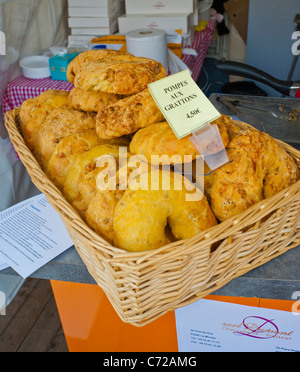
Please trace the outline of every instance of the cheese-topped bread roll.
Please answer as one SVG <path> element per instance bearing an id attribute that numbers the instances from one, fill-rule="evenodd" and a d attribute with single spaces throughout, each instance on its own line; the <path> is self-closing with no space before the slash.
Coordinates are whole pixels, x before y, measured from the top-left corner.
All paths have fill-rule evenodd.
<path id="1" fill-rule="evenodd" d="M 23 102 L 21 106 L 19 115 L 20 123 L 20 128 L 22 133 L 24 137 L 25 142 L 30 150 L 33 151 L 38 133 L 42 125 L 48 116 L 54 109 L 68 107 L 69 103 L 68 98 L 69 92 L 65 91 L 53 90 L 48 90 L 43 93 L 35 98 L 29 99 Z"/>
<path id="2" fill-rule="evenodd" d="M 156 81 L 166 76 L 166 72 L 162 64 L 153 60 L 145 58 L 141 58 L 135 61 L 126 62 L 122 61 L 101 61 L 97 60 L 83 66 L 76 76 L 74 83 L 75 87 L 85 90 L 99 91 L 107 93 L 127 95 L 135 94 L 147 88 L 148 84 Z"/>
<path id="3" fill-rule="evenodd" d="M 236 134 L 229 144 L 227 149 L 228 157 L 232 162 L 219 169 L 214 172 L 211 189 L 211 202 L 212 208 L 217 218 L 221 221 L 223 221 L 247 210 L 252 206 L 266 198 L 270 197 L 290 186 L 299 180 L 300 174 L 294 159 L 268 135 L 253 129 L 247 129 Z"/>
<path id="4" fill-rule="evenodd" d="M 128 53 L 126 52 L 116 50 L 108 49 L 103 49 L 99 50 L 89 50 L 81 53 L 77 56 L 76 56 L 74 60 L 69 63 L 67 70 L 67 78 L 69 82 L 74 83 L 75 78 L 79 70 L 86 64 L 92 61 L 106 59 L 104 58 L 108 58 L 119 55 L 128 55 Z"/>
<path id="5" fill-rule="evenodd" d="M 62 139 L 56 147 L 47 165 L 46 172 L 48 176 L 55 184 L 62 191 L 64 184 L 68 172 L 78 156 L 79 155 L 88 151 L 97 145 L 101 144 L 101 140 L 97 135 L 95 129 L 89 129 L 79 133 L 74 133 Z"/>
<path id="6" fill-rule="evenodd" d="M 70 108 L 67 109 L 56 109 L 47 118 L 39 132 L 36 143 L 34 154 L 42 168 L 46 170 L 49 161 L 56 147 L 62 139 L 74 133 L 78 133 L 90 129 L 95 129 L 95 113 L 88 113 Z"/>
<path id="7" fill-rule="evenodd" d="M 111 104 L 115 103 L 123 97 L 116 94 L 112 94 L 100 92 L 92 91 L 86 91 L 79 88 L 74 88 L 69 95 L 69 102 L 70 106 L 79 110 L 90 112 L 97 112 L 102 109 Z"/>
<path id="8" fill-rule="evenodd" d="M 191 156 L 194 160 L 198 154 L 200 155 L 198 151 L 192 143 L 189 136 L 178 140 L 174 132 L 170 126 L 166 121 L 153 124 L 138 131 L 133 138 L 130 145 L 130 150 L 132 154 L 141 155 L 146 157 L 148 162 L 155 165 L 156 160 L 163 164 L 164 164 L 164 160 L 163 156 L 167 155 L 165 161 L 169 162 L 171 158 L 173 164 L 181 164 L 185 162 L 185 156 Z M 228 145 L 229 141 L 226 125 L 226 117 L 221 117 L 221 118 L 211 123 L 212 125 L 217 124 L 225 148 Z"/>
<path id="9" fill-rule="evenodd" d="M 145 89 L 144 91 L 121 100 L 112 105 L 106 107 L 98 112 L 96 122 L 96 128 L 98 136 L 103 139 L 108 139 L 115 138 L 134 133 L 140 129 L 161 121 L 165 120 L 163 115 L 153 99 L 148 89 Z"/>

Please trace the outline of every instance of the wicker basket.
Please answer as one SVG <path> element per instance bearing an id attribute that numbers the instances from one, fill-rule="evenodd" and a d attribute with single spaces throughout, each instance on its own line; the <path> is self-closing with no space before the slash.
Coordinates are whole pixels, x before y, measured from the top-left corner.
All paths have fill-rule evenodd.
<path id="1" fill-rule="evenodd" d="M 6 126 L 11 140 L 20 158 L 37 188 L 46 195 L 47 199 L 59 214 L 80 256 L 97 284 L 103 289 L 117 313 L 124 322 L 140 327 L 152 322 L 167 312 L 189 304 L 219 289 L 233 279 L 242 275 L 299 245 L 300 241 L 300 182 L 272 197 L 259 203 L 245 212 L 218 225 L 188 240 L 176 242 L 154 251 L 139 253 L 133 253 L 118 249 L 112 246 L 91 230 L 64 198 L 61 193 L 46 176 L 25 144 L 17 124 L 18 108 L 6 114 Z M 300 168 L 300 152 L 284 143 L 279 142 L 293 157 Z M 241 122 L 239 126 L 250 127 Z"/>

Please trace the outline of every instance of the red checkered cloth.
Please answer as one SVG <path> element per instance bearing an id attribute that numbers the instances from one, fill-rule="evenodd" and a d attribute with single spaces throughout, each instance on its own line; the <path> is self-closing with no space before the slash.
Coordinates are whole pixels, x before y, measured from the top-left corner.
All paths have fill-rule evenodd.
<path id="1" fill-rule="evenodd" d="M 22 76 L 8 83 L 6 94 L 3 103 L 3 112 L 4 114 L 9 111 L 21 106 L 22 102 L 30 98 L 34 98 L 44 92 L 51 89 L 71 91 L 74 86 L 70 82 L 64 81 L 57 81 L 50 78 L 42 79 L 29 79 Z M 184 62 L 192 72 L 192 76 L 195 81 L 197 81 L 200 75 L 203 63 L 209 47 L 214 30 L 214 22 L 210 19 L 205 30 L 200 32 L 195 32 L 195 38 L 190 48 L 195 49 L 198 54 L 197 57 L 190 55 L 184 55 L 182 59 Z"/>
<path id="2" fill-rule="evenodd" d="M 183 61 L 189 68 L 192 72 L 192 76 L 195 81 L 199 79 L 203 64 L 209 48 L 212 38 L 215 29 L 213 20 L 209 20 L 206 29 L 200 32 L 195 32 L 194 42 L 189 47 L 197 51 L 198 56 L 196 57 L 192 55 L 184 55 L 182 59 Z"/>
<path id="3" fill-rule="evenodd" d="M 8 84 L 6 94 L 3 103 L 3 110 L 4 114 L 9 111 L 21 106 L 24 101 L 30 98 L 34 98 L 46 91 L 51 89 L 71 91 L 74 85 L 69 82 L 65 81 L 59 81 L 50 79 L 52 78 L 40 79 L 29 79 L 22 76 L 12 81 Z"/>

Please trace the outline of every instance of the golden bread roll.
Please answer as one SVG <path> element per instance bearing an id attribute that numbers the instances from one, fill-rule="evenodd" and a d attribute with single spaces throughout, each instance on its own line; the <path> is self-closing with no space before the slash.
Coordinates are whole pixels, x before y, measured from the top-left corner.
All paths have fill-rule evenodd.
<path id="1" fill-rule="evenodd" d="M 109 147 L 106 147 L 106 153 L 94 159 L 90 160 L 89 164 L 86 164 L 79 174 L 77 187 L 78 191 L 78 197 L 73 201 L 73 205 L 83 218 L 88 221 L 99 234 L 103 236 L 103 225 L 104 227 L 104 231 L 109 231 L 109 225 L 104 224 L 107 219 L 113 220 L 111 214 L 114 210 L 113 205 L 107 210 L 107 204 L 103 205 L 100 211 L 94 211 L 93 206 L 100 203 L 101 200 L 105 201 L 105 204 L 108 200 L 112 201 L 121 197 L 127 187 L 128 181 L 125 183 L 133 173 L 133 170 L 140 166 L 137 164 L 131 167 L 129 162 L 125 167 L 125 171 L 120 174 L 119 169 L 122 153 L 108 152 Z M 112 156 L 115 160 L 113 163 L 111 159 L 107 161 L 107 156 Z M 96 216 L 101 213 L 103 217 L 99 220 Z M 126 156 L 130 158 L 131 154 L 126 152 Z M 103 170 L 103 176 L 99 175 Z M 93 152 L 89 152 L 93 156 Z"/>
<path id="2" fill-rule="evenodd" d="M 69 82 L 74 83 L 75 78 L 78 72 L 84 65 L 88 63 L 96 60 L 100 60 L 118 55 L 128 55 L 128 53 L 126 52 L 115 50 L 108 49 L 102 50 L 92 50 L 86 51 L 81 53 L 73 59 L 68 66 L 67 71 L 67 78 Z"/>
<path id="3" fill-rule="evenodd" d="M 195 158 L 199 153 L 190 140 L 190 136 L 178 140 L 173 130 L 167 122 L 159 122 L 161 123 L 156 123 L 138 131 L 134 136 L 130 145 L 130 152 L 133 154 L 137 154 L 145 156 L 150 164 L 157 164 L 158 161 L 163 164 L 171 159 L 172 159 L 172 164 L 183 164 L 185 155 L 189 155 Z M 223 123 L 222 118 L 211 124 L 217 124 L 225 147 L 228 145 L 229 141 L 226 125 Z M 168 155 L 164 161 L 163 155 Z"/>
<path id="4" fill-rule="evenodd" d="M 144 57 L 138 57 L 131 54 L 119 54 L 121 55 L 109 56 L 106 57 L 101 61 L 106 62 L 127 62 L 140 63 L 148 65 L 152 70 L 155 70 L 155 74 L 157 74 L 156 79 L 157 80 L 159 80 L 166 77 L 167 73 L 165 69 L 158 61 Z M 156 71 L 157 69 L 157 63 L 159 67 L 158 72 Z"/>
<path id="5" fill-rule="evenodd" d="M 88 112 L 97 112 L 107 106 L 115 103 L 121 99 L 120 95 L 91 91 L 85 91 L 78 88 L 73 88 L 69 95 L 69 102 L 70 106 L 76 109 Z"/>
<path id="6" fill-rule="evenodd" d="M 123 196 L 128 187 L 128 184 L 135 182 L 138 184 L 140 175 L 147 173 L 151 170 L 151 166 L 149 164 L 139 161 L 129 153 L 126 165 L 123 165 L 116 173 L 116 174 L 108 178 L 103 188 L 103 182 L 97 182 L 98 190 L 92 195 L 92 199 L 88 202 L 89 204 L 84 215 L 86 223 L 98 234 L 111 244 L 114 242 L 114 232 L 113 225 L 115 208 Z M 83 182 L 79 182 L 79 189 L 88 189 L 89 185 L 85 185 Z"/>
<path id="7" fill-rule="evenodd" d="M 245 126 L 245 123 L 239 121 L 233 120 L 231 120 L 233 119 L 228 117 L 228 119 L 226 123 L 227 131 L 228 131 L 229 141 L 230 141 L 238 134 L 243 131 L 247 129 L 247 128 L 243 127 Z M 242 127 L 238 125 L 242 123 Z"/>
<path id="8" fill-rule="evenodd" d="M 78 182 L 77 186 L 78 196 L 73 202 L 73 205 L 83 218 L 87 218 L 86 214 L 90 205 L 97 192 L 99 201 L 99 194 L 104 192 L 103 196 L 107 195 L 107 190 L 111 193 L 111 197 L 115 194 L 114 198 L 121 194 L 120 185 L 121 179 L 120 181 L 119 167 L 121 160 L 120 156 L 124 156 L 121 151 L 116 156 L 116 151 L 109 152 L 109 147 L 106 145 L 105 153 L 99 156 L 95 159 L 93 159 L 89 156 L 89 162 L 81 171 L 78 178 Z M 125 165 L 126 172 L 123 172 L 122 177 L 127 177 L 121 181 L 126 183 L 126 179 L 130 176 L 133 169 Z M 101 214 L 106 215 L 111 211 L 106 211 L 103 207 Z M 89 222 L 93 222 L 93 217 L 91 213 L 89 216 Z M 99 221 L 94 221 L 98 227 L 98 233 L 100 230 Z M 132 154 L 128 154 L 126 149 L 126 155 L 130 157 Z M 90 151 L 90 155 L 94 156 L 94 152 Z M 122 184 L 124 191 L 127 186 Z M 111 159 L 107 160 L 108 156 Z M 100 173 L 103 171 L 102 176 Z M 118 150 L 122 149 L 118 147 Z"/>
<path id="9" fill-rule="evenodd" d="M 90 129 L 79 133 L 74 133 L 64 138 L 58 143 L 47 165 L 46 173 L 59 189 L 62 190 L 68 173 L 75 161 L 78 155 L 82 154 L 90 150 L 97 145 L 115 145 L 124 147 L 128 147 L 130 143 L 129 139 L 127 137 L 123 137 L 112 140 L 101 140 L 97 135 L 95 129 Z"/>
<path id="10" fill-rule="evenodd" d="M 98 112 L 96 122 L 96 128 L 98 136 L 103 139 L 111 139 L 134 133 L 141 128 L 143 128 L 157 122 L 164 120 L 164 117 L 152 97 L 148 89 L 145 89 L 144 91 L 123 99 L 114 104 L 109 106 Z"/>
<path id="11" fill-rule="evenodd" d="M 119 157 L 119 146 L 115 145 L 100 145 L 93 148 L 89 151 L 79 155 L 76 159 L 72 166 L 71 166 L 64 183 L 63 193 L 67 201 L 74 206 L 74 207 L 83 217 L 88 206 L 89 202 L 97 190 L 97 176 L 103 169 L 102 167 L 98 167 L 97 164 L 98 159 L 104 156 L 111 156 L 117 161 Z"/>
<path id="12" fill-rule="evenodd" d="M 161 171 L 157 170 L 146 174 L 141 184 L 146 183 L 138 189 L 132 189 L 130 185 L 117 205 L 114 214 L 114 245 L 125 250 L 138 252 L 152 250 L 162 247 L 170 242 L 165 233 L 165 230 L 168 224 L 174 236 L 177 240 L 190 238 L 194 236 L 198 233 L 216 225 L 217 222 L 205 197 L 199 190 L 196 191 L 185 188 L 185 182 L 184 177 L 177 173 Z M 151 186 L 153 181 L 157 182 L 158 187 L 156 191 Z M 190 201 L 186 196 L 193 196 Z"/>
<path id="13" fill-rule="evenodd" d="M 148 84 L 156 81 L 166 76 L 166 72 L 161 63 L 150 59 L 140 58 L 140 60 L 128 62 L 118 61 L 106 61 L 106 62 L 97 60 L 83 66 L 76 76 L 74 83 L 75 87 L 85 90 L 99 91 L 113 94 L 130 95 L 138 93 L 147 88 Z"/>
<path id="14" fill-rule="evenodd" d="M 214 177 L 214 173 L 209 167 L 205 161 L 204 162 L 204 166 L 203 171 L 201 168 L 201 174 L 197 168 L 197 164 L 195 160 L 192 165 L 193 176 L 192 179 L 193 183 L 201 190 L 203 191 L 209 203 L 211 202 L 211 188 L 213 183 Z"/>
<path id="15" fill-rule="evenodd" d="M 133 55 L 129 53 L 125 54 L 122 54 L 110 56 L 109 55 L 105 57 L 104 57 L 102 61 L 107 62 L 136 62 L 147 61 L 148 59 L 149 58 L 142 57 L 138 57 Z"/>
<path id="16" fill-rule="evenodd" d="M 264 179 L 264 186 L 263 191 L 265 199 L 275 195 L 279 192 L 296 183 L 300 178 L 300 173 L 298 168 L 293 158 L 274 140 L 265 133 L 263 137 L 267 137 L 266 141 L 271 148 L 267 149 L 265 157 L 265 166 L 267 169 L 266 175 Z"/>
<path id="17" fill-rule="evenodd" d="M 85 219 L 88 226 L 102 237 L 112 245 L 114 241 L 114 233 L 113 226 L 114 214 L 116 206 L 123 196 L 125 191 L 119 190 L 105 190 L 101 191 L 97 190 L 90 202 L 86 210 Z"/>
<path id="18" fill-rule="evenodd" d="M 280 191 L 288 187 L 299 180 L 299 171 L 295 162 L 270 136 L 253 129 L 242 131 L 236 135 L 230 143 L 227 150 L 229 158 L 232 162 L 214 172 L 213 181 L 211 189 L 211 206 L 217 218 L 222 221 L 245 211 L 265 198 L 271 196 Z"/>
<path id="19" fill-rule="evenodd" d="M 32 151 L 34 148 L 37 136 L 40 129 L 47 117 L 54 109 L 68 107 L 69 105 L 68 98 L 69 92 L 64 91 L 52 90 L 48 90 L 43 93 L 37 97 L 32 99 L 29 99 L 23 102 L 20 108 L 19 118 L 20 124 L 20 128 L 24 138 L 25 142 L 30 150 Z"/>
<path id="20" fill-rule="evenodd" d="M 204 165 L 204 192 L 207 199 L 210 204 L 211 202 L 211 189 L 213 184 L 214 178 L 214 174 L 210 169 L 206 163 Z"/>
<path id="21" fill-rule="evenodd" d="M 30 99 L 25 100 L 21 105 L 19 113 L 19 120 L 21 132 L 24 134 L 24 131 L 27 124 L 30 120 L 32 116 L 33 111 L 36 107 L 36 101 L 34 98 L 30 98 Z"/>
<path id="22" fill-rule="evenodd" d="M 77 187 L 78 189 L 78 198 L 75 199 L 72 204 L 79 214 L 85 219 L 86 217 L 86 212 L 89 205 L 98 190 L 97 180 L 99 173 L 105 169 L 97 166 L 97 158 L 94 163 L 90 163 L 88 167 L 85 167 L 82 171 L 80 175 Z"/>
<path id="23" fill-rule="evenodd" d="M 94 147 L 101 144 L 102 142 L 97 135 L 95 129 L 91 129 L 78 133 L 74 133 L 62 139 L 56 147 L 47 165 L 46 172 L 48 176 L 60 190 L 62 190 L 67 175 L 70 168 L 75 161 L 78 155 L 88 151 Z"/>
<path id="24" fill-rule="evenodd" d="M 117 172 L 108 179 L 107 180 L 103 188 L 103 182 L 97 182 L 98 189 L 96 193 L 92 193 L 92 199 L 87 202 L 89 203 L 84 216 L 87 223 L 93 230 L 105 239 L 111 244 L 113 244 L 114 238 L 113 222 L 115 209 L 125 192 L 128 187 L 128 183 L 137 182 L 141 174 L 144 174 L 149 172 L 151 168 L 148 164 L 140 161 L 135 157 L 131 158 L 132 154 L 128 153 L 127 156 L 128 158 L 126 164 L 119 168 Z M 79 189 L 86 190 L 89 188 L 89 180 L 87 186 L 83 182 L 79 182 Z M 132 163 L 130 159 L 134 159 Z M 85 194 L 83 190 L 81 194 Z"/>
<path id="25" fill-rule="evenodd" d="M 88 113 L 70 108 L 60 109 L 62 108 L 53 110 L 51 114 L 48 116 L 38 134 L 34 151 L 34 153 L 39 163 L 43 169 L 47 169 L 47 165 L 56 147 L 62 139 L 74 133 L 78 133 L 90 129 L 95 129 L 95 113 Z"/>

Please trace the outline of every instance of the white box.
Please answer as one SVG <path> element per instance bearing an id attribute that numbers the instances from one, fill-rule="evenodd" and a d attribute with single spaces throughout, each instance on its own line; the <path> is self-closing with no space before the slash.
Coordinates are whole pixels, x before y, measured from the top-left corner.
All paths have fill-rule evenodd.
<path id="1" fill-rule="evenodd" d="M 116 8 L 109 8 L 89 7 L 69 7 L 69 17 L 110 17 L 114 15 L 121 16 L 119 8 L 115 9 Z"/>
<path id="2" fill-rule="evenodd" d="M 160 0 L 162 1 L 154 0 L 125 0 L 126 14 L 159 14 L 182 13 L 193 13 L 195 9 L 195 0 Z"/>
<path id="3" fill-rule="evenodd" d="M 106 27 L 110 27 L 113 23 L 117 21 L 118 17 L 116 14 L 115 16 L 109 17 L 70 17 L 69 20 L 69 27 L 72 28 L 81 28 L 86 27 L 93 28 Z"/>
<path id="4" fill-rule="evenodd" d="M 90 27 L 78 28 L 72 28 L 71 30 L 71 34 L 74 35 L 81 35 L 79 36 L 85 35 L 100 36 L 104 35 L 115 34 L 117 31 L 118 33 L 118 22 L 116 22 L 110 25 L 110 27 L 101 27 L 93 28 L 95 27 L 88 28 Z"/>
<path id="5" fill-rule="evenodd" d="M 119 31 L 121 34 L 125 34 L 133 30 L 142 28 L 157 29 L 161 29 L 167 32 L 172 32 L 181 28 L 183 33 L 189 33 L 192 27 L 194 27 L 193 22 L 193 13 L 188 14 L 167 14 L 163 15 L 159 14 L 154 15 L 136 14 L 130 15 L 126 14 L 118 18 L 119 22 Z"/>
<path id="6" fill-rule="evenodd" d="M 94 7 L 109 8 L 114 5 L 119 4 L 120 4 L 124 1 L 120 0 L 68 0 L 68 3 L 69 7 Z"/>

